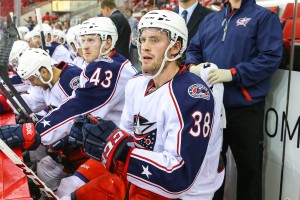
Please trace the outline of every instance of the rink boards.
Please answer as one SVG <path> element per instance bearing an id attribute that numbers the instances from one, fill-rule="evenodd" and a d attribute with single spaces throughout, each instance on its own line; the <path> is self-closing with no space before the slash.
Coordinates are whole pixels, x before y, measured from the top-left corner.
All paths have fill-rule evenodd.
<path id="1" fill-rule="evenodd" d="M 23 172 L 14 164 L 1 152 L 0 153 L 0 200 L 31 200 L 27 179 Z M 6 114 L 1 114 L 0 117 L 0 126 L 2 126 L 8 124 L 15 124 L 15 118 L 14 113 L 8 113 Z M 19 156 L 22 157 L 22 153 L 20 149 L 14 149 L 15 153 Z"/>

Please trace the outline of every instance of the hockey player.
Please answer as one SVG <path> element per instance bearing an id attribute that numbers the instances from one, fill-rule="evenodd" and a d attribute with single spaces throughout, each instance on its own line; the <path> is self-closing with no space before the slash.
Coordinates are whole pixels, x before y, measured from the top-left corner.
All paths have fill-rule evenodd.
<path id="1" fill-rule="evenodd" d="M 42 110 L 51 110 L 57 107 L 65 100 L 72 95 L 73 90 L 77 89 L 79 85 L 79 78 L 82 71 L 81 69 L 73 65 L 62 62 L 55 66 L 52 66 L 49 54 L 40 48 L 30 49 L 22 54 L 18 68 L 18 72 L 21 77 L 26 80 L 29 80 L 32 86 L 29 94 L 21 94 L 22 97 L 32 110 L 34 112 L 38 112 Z M 45 165 L 48 169 L 53 167 L 61 169 L 55 176 L 50 177 L 54 180 L 45 183 L 54 190 L 56 186 L 60 181 L 60 179 L 66 176 L 67 174 L 63 172 L 63 166 L 55 162 L 52 158 L 48 156 L 44 158 L 44 154 L 41 155 L 39 152 L 34 154 L 39 162 L 37 170 L 39 177 L 52 175 L 49 171 L 47 175 L 44 172 Z M 54 187 L 50 184 L 54 182 Z M 40 166 L 43 166 L 41 170 Z"/>
<path id="2" fill-rule="evenodd" d="M 48 107 L 53 108 L 59 107 L 62 102 L 72 95 L 73 90 L 77 89 L 79 85 L 79 78 L 82 71 L 81 69 L 73 65 L 62 62 L 55 66 L 52 65 L 51 59 L 48 53 L 43 50 L 39 48 L 31 48 L 25 51 L 24 51 L 19 60 L 19 65 L 16 71 L 23 80 L 29 80 L 32 86 L 30 94 L 21 94 L 22 97 L 32 110 L 34 112 L 38 112 Z"/>
<path id="3" fill-rule="evenodd" d="M 48 145 L 62 138 L 68 134 L 73 123 L 72 120 L 80 114 L 91 113 L 96 116 L 104 118 L 110 118 L 119 125 L 120 115 L 123 109 L 124 85 L 136 72 L 134 68 L 128 60 L 113 50 L 116 40 L 117 42 L 116 28 L 110 19 L 105 17 L 101 17 L 99 18 L 92 18 L 83 23 L 80 32 L 82 39 L 84 55 L 87 62 L 90 63 L 82 73 L 80 77 L 80 86 L 71 97 L 66 100 L 60 107 L 52 112 L 47 116 L 37 123 L 36 127 L 42 138 L 42 143 Z M 48 124 L 49 119 L 51 123 Z"/>
<path id="4" fill-rule="evenodd" d="M 66 62 L 71 63 L 72 61 L 70 53 L 67 48 L 63 45 L 57 42 L 53 42 L 53 31 L 49 24 L 42 24 L 42 26 L 45 38 L 46 48 L 50 56 L 58 63 L 62 61 Z M 32 30 L 39 32 L 41 31 L 39 25 L 38 25 Z"/>
<path id="5" fill-rule="evenodd" d="M 39 48 L 37 47 L 41 46 L 42 43 L 41 42 L 40 33 L 35 30 L 33 30 L 25 34 L 24 39 L 24 41 L 28 42 L 30 48 Z"/>
<path id="6" fill-rule="evenodd" d="M 220 128 L 220 114 L 222 98 L 214 96 L 203 80 L 188 71 L 185 66 L 180 66 L 179 61 L 186 48 L 188 32 L 183 18 L 174 12 L 163 10 L 155 10 L 147 13 L 140 21 L 138 27 L 140 33 L 138 47 L 143 73 L 134 77 L 127 83 L 125 93 L 125 104 L 119 129 L 112 121 L 102 119 L 96 124 L 90 120 L 84 121 L 82 129 L 84 141 L 83 145 L 86 153 L 92 157 L 102 162 L 108 171 L 115 172 L 114 174 L 105 173 L 76 190 L 71 196 L 72 199 L 83 200 L 95 199 L 124 199 L 125 195 L 131 199 L 195 199 L 208 200 L 212 199 L 215 191 L 221 186 L 224 176 L 224 171 L 222 167 L 218 168 L 219 158 L 222 142 L 222 132 Z M 135 144 L 129 146 L 129 141 Z M 64 200 L 69 198 L 64 196 Z"/>
<path id="7" fill-rule="evenodd" d="M 24 38 L 25 34 L 26 34 L 31 30 L 27 29 L 29 28 L 25 26 L 21 26 L 17 28 L 18 33 L 20 38 L 20 40 L 24 40 Z"/>
<path id="8" fill-rule="evenodd" d="M 15 41 L 12 47 L 9 57 L 9 65 L 14 68 L 16 68 L 17 67 L 19 58 L 24 51 L 30 48 L 29 47 L 29 46 L 27 42 L 20 40 L 16 40 L 18 41 Z"/>
<path id="9" fill-rule="evenodd" d="M 54 29 L 53 32 L 53 42 L 56 42 L 60 44 L 64 45 L 66 41 L 66 35 L 62 30 Z"/>
<path id="10" fill-rule="evenodd" d="M 10 65 L 9 72 L 9 77 L 11 82 L 14 86 L 16 90 L 20 93 L 25 92 L 27 92 L 30 87 L 29 88 L 29 83 L 28 83 L 20 78 L 16 72 L 20 55 L 26 50 L 29 49 L 29 46 L 27 42 L 20 40 L 16 40 L 18 41 L 15 41 L 12 47 L 9 57 L 9 67 Z"/>
<path id="11" fill-rule="evenodd" d="M 67 43 L 73 59 L 72 63 L 77 66 L 83 69 L 85 68 L 87 64 L 83 58 L 83 54 L 81 45 L 79 39 L 79 31 L 80 25 L 76 25 L 69 28 L 67 33 L 66 36 Z"/>
<path id="12" fill-rule="evenodd" d="M 82 47 L 85 59 L 90 64 L 86 67 L 81 76 L 80 84 L 82 88 L 78 88 L 75 92 L 75 95 L 62 104 L 59 109 L 55 110 L 43 119 L 37 125 L 37 130 L 41 130 L 42 141 L 48 142 L 47 140 L 54 140 L 55 137 L 62 137 L 69 134 L 73 122 L 72 120 L 80 114 L 93 113 L 93 115 L 112 120 L 119 124 L 120 117 L 123 109 L 124 101 L 124 90 L 126 82 L 136 73 L 135 69 L 127 59 L 119 54 L 113 49 L 117 40 L 117 30 L 110 18 L 102 17 L 98 18 L 92 18 L 84 22 L 81 26 L 79 33 L 81 39 Z M 42 125 L 48 121 L 52 122 L 51 123 L 50 127 Z M 72 183 L 68 182 L 70 186 Z"/>

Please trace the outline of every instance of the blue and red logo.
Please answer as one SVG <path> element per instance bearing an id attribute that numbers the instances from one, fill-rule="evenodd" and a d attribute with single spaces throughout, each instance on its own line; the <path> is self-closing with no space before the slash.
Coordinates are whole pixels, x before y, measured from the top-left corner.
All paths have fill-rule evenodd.
<path id="1" fill-rule="evenodd" d="M 191 97 L 196 98 L 202 98 L 208 100 L 210 99 L 210 93 L 208 89 L 208 88 L 201 84 L 195 84 L 191 85 L 188 89 L 188 92 Z"/>

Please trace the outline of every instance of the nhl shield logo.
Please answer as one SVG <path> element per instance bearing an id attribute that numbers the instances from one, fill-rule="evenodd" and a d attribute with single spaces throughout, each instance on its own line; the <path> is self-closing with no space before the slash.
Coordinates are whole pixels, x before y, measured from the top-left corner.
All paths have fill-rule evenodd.
<path id="1" fill-rule="evenodd" d="M 210 94 L 208 88 L 201 84 L 195 84 L 191 85 L 188 89 L 188 92 L 191 97 L 196 98 L 202 98 L 208 100 L 210 99 Z"/>
<path id="2" fill-rule="evenodd" d="M 236 21 L 237 25 L 236 26 L 242 25 L 242 26 L 246 27 L 246 26 L 251 19 L 252 18 L 248 18 L 244 17 L 245 18 L 241 18 Z"/>
<path id="3" fill-rule="evenodd" d="M 96 61 L 101 61 L 109 63 L 113 63 L 113 59 L 108 56 L 101 56 L 100 58 L 95 60 Z"/>

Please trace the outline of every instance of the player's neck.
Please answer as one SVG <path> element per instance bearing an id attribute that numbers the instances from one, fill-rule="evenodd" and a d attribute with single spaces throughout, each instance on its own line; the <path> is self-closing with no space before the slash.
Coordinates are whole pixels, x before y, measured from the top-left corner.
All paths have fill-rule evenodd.
<path id="1" fill-rule="evenodd" d="M 58 80 L 59 80 L 61 72 L 61 70 L 55 67 L 51 68 L 53 69 L 53 77 L 51 83 L 53 87 Z"/>
<path id="2" fill-rule="evenodd" d="M 173 62 L 168 62 L 166 63 L 166 67 L 164 68 L 159 76 L 153 80 L 155 84 L 155 88 L 159 88 L 160 87 L 170 80 L 174 78 L 174 77 L 177 73 L 179 71 L 179 67 L 176 62 L 177 61 L 171 61 Z"/>

